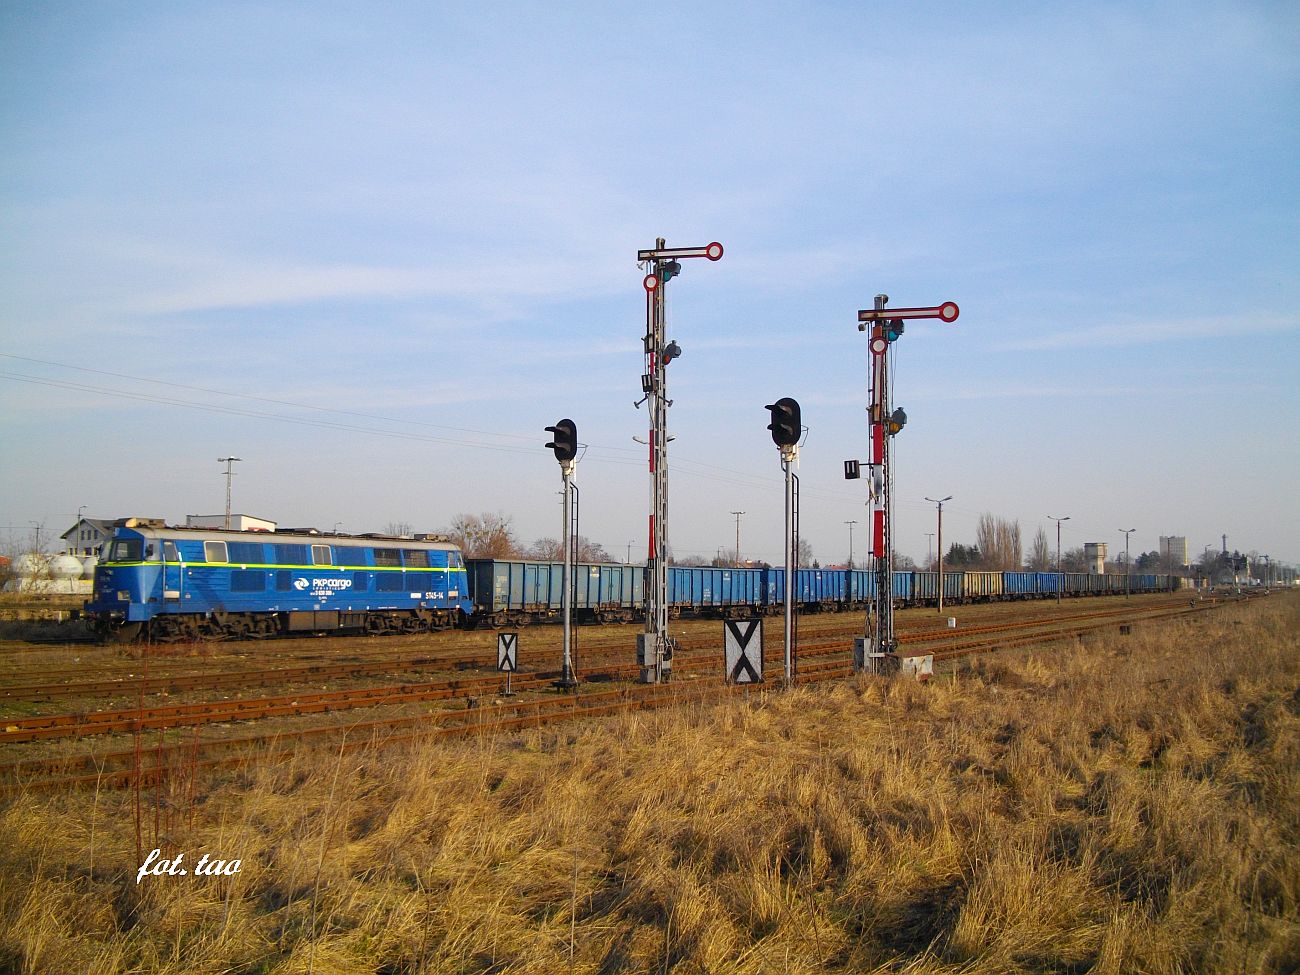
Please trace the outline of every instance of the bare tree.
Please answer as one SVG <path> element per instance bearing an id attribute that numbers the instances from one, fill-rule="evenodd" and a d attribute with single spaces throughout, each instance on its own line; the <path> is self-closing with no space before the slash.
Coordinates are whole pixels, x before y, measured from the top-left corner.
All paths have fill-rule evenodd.
<path id="1" fill-rule="evenodd" d="M 981 515 L 977 524 L 977 540 L 976 545 L 980 553 L 982 566 L 986 569 L 995 571 L 1013 570 L 1019 567 L 1022 561 L 1020 527 L 1018 523 L 993 516 L 990 512 Z"/>
<path id="2" fill-rule="evenodd" d="M 1088 571 L 1088 561 L 1085 557 L 1084 549 L 1080 547 L 1063 551 L 1061 558 L 1060 572 L 1083 573 Z"/>
<path id="3" fill-rule="evenodd" d="M 524 551 L 524 557 L 541 561 L 561 561 L 563 557 L 563 541 L 552 537 L 545 537 L 537 540 Z M 575 547 L 575 562 L 612 562 L 612 557 L 600 544 L 592 542 L 584 536 L 578 535 Z"/>
<path id="4" fill-rule="evenodd" d="M 520 548 L 514 536 L 510 517 L 499 513 L 485 513 L 480 515 L 461 514 L 456 517 L 449 528 L 444 531 L 462 550 L 467 558 L 518 558 L 521 554 Z"/>
<path id="5" fill-rule="evenodd" d="M 383 527 L 383 533 L 390 536 L 401 537 L 411 535 L 413 531 L 413 527 L 411 523 L 402 521 L 390 521 Z"/>
<path id="6" fill-rule="evenodd" d="M 1052 562 L 1052 551 L 1045 530 L 1040 526 L 1035 534 L 1029 555 L 1025 563 L 1027 570 L 1045 572 L 1050 570 Z"/>
<path id="7" fill-rule="evenodd" d="M 598 543 L 592 542 L 584 536 L 579 535 L 577 541 L 577 560 L 585 562 L 614 562 L 614 558 Z"/>
<path id="8" fill-rule="evenodd" d="M 0 589 L 8 588 L 11 582 L 18 578 L 17 569 L 15 563 L 21 554 L 26 550 L 11 531 L 0 541 Z"/>
<path id="9" fill-rule="evenodd" d="M 811 544 L 806 539 L 800 538 L 798 545 L 798 550 L 796 558 L 796 567 L 806 567 L 813 566 L 816 562 Z"/>

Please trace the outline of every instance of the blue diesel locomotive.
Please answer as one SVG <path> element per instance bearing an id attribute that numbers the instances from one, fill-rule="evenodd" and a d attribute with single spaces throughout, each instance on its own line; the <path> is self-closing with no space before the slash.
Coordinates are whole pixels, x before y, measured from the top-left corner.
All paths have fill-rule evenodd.
<path id="1" fill-rule="evenodd" d="M 460 625 L 471 608 L 466 570 L 458 546 L 428 537 L 343 536 L 298 532 L 255 532 L 171 527 L 158 520 L 133 518 L 119 523 L 95 574 L 94 591 L 84 610 L 99 631 L 108 638 L 128 640 L 140 637 L 161 642 L 189 639 L 229 639 L 266 637 L 289 632 L 347 631 L 378 634 L 418 632 Z"/>
<path id="2" fill-rule="evenodd" d="M 562 615 L 563 564 L 519 559 L 463 559 L 458 546 L 431 537 L 353 536 L 286 531 L 262 532 L 168 527 L 156 520 L 128 519 L 118 523 L 104 559 L 97 566 L 93 598 L 85 604 L 86 615 L 104 636 L 125 640 L 227 639 L 313 632 L 410 633 L 456 626 L 499 626 L 558 621 Z M 669 610 L 672 617 L 738 617 L 781 613 L 784 604 L 785 570 L 765 567 L 697 567 L 669 566 Z M 1095 595 L 1168 591 L 1180 585 L 1178 577 L 1138 573 L 1133 576 L 1043 572 L 978 572 L 944 572 L 944 604 Z M 577 622 L 600 623 L 643 619 L 645 596 L 644 565 L 578 562 L 574 572 L 574 617 Z M 799 612 L 862 610 L 875 595 L 876 574 L 864 569 L 798 569 L 792 599 Z M 893 574 L 892 593 L 896 606 L 935 605 L 938 597 L 938 573 L 902 570 Z"/>

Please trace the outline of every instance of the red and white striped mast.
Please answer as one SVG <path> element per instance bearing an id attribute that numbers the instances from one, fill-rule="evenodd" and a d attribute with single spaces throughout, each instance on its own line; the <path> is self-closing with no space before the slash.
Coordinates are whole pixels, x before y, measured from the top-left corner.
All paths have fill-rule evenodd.
<path id="1" fill-rule="evenodd" d="M 958 305 L 951 301 L 932 307 L 887 309 L 888 295 L 875 296 L 874 309 L 858 311 L 859 331 L 865 331 L 870 324 L 871 365 L 869 399 L 871 453 L 870 458 L 871 556 L 875 586 L 864 629 L 863 647 L 855 656 L 855 664 L 864 669 L 889 669 L 896 658 L 897 642 L 895 636 L 892 583 L 893 577 L 893 507 L 892 436 L 902 430 L 907 415 L 900 409 L 890 411 L 888 357 L 893 346 L 904 330 L 904 321 L 908 319 L 936 318 L 949 323 L 958 319 Z"/>
<path id="2" fill-rule="evenodd" d="M 671 674 L 673 644 L 668 634 L 667 553 L 667 447 L 668 441 L 667 412 L 672 400 L 667 399 L 666 366 L 682 352 L 676 342 L 665 343 L 666 323 L 666 284 L 681 271 L 680 259 L 702 257 L 712 261 L 721 260 L 723 246 L 715 241 L 701 247 L 666 248 L 664 238 L 658 238 L 654 248 L 638 251 L 638 263 L 648 271 L 643 281 L 646 297 L 646 335 L 642 338 L 647 367 L 642 377 L 643 402 L 648 402 L 650 421 L 648 440 L 651 488 L 645 588 L 646 604 L 645 633 L 638 636 L 638 658 L 641 682 L 656 683 L 666 680 Z"/>

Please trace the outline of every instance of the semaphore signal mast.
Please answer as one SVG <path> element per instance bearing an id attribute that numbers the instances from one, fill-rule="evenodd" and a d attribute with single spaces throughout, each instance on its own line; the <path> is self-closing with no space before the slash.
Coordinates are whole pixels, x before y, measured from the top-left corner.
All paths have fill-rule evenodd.
<path id="1" fill-rule="evenodd" d="M 646 332 L 643 338 L 646 365 L 641 380 L 642 399 L 635 404 L 648 403 L 650 421 L 648 441 L 651 494 L 648 531 L 645 632 L 638 636 L 638 658 L 641 682 L 648 683 L 666 681 L 671 675 L 674 641 L 668 636 L 667 561 L 667 453 L 668 435 L 667 412 L 672 403 L 667 397 L 667 366 L 682 353 L 676 341 L 666 342 L 666 285 L 681 272 L 681 260 L 702 257 L 712 261 L 721 260 L 724 247 L 716 241 L 701 247 L 666 248 L 664 238 L 657 238 L 654 248 L 637 251 L 640 267 L 649 270 L 642 283 L 646 292 Z"/>
<path id="2" fill-rule="evenodd" d="M 878 673 L 891 672 L 899 667 L 894 622 L 893 591 L 893 501 L 892 438 L 906 425 L 907 415 L 901 408 L 890 410 L 888 356 L 903 333 L 907 319 L 937 319 L 950 323 L 958 319 L 958 305 L 951 301 L 932 307 L 886 309 L 888 295 L 876 295 L 873 309 L 858 311 L 859 331 L 870 329 L 871 364 L 869 394 L 871 458 L 869 464 L 871 519 L 871 561 L 875 585 L 865 625 L 863 638 L 855 642 L 855 668 Z M 845 478 L 860 477 L 859 461 L 846 461 Z"/>

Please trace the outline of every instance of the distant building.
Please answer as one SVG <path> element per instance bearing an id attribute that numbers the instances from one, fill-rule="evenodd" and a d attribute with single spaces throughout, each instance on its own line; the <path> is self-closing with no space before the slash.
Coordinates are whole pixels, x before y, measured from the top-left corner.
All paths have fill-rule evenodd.
<path id="1" fill-rule="evenodd" d="M 61 535 L 65 543 L 66 553 L 81 557 L 99 555 L 101 546 L 112 536 L 113 520 L 88 518 L 83 517 L 76 524 Z"/>
<path id="2" fill-rule="evenodd" d="M 1162 565 L 1172 568 L 1185 566 L 1189 565 L 1187 538 L 1182 536 L 1159 536 L 1159 549 Z"/>
<path id="3" fill-rule="evenodd" d="M 231 514 L 230 519 L 230 530 L 245 531 L 259 531 L 274 532 L 277 526 L 275 522 L 242 514 Z M 216 515 L 187 515 L 185 526 L 193 528 L 222 529 L 226 528 L 226 517 L 224 513 Z"/>
<path id="4" fill-rule="evenodd" d="M 1107 550 L 1107 543 L 1084 543 L 1084 556 L 1088 574 L 1104 575 L 1104 566 Z"/>

